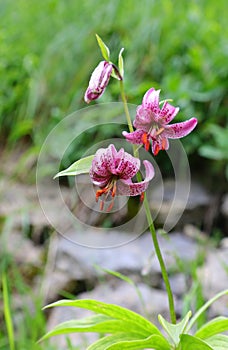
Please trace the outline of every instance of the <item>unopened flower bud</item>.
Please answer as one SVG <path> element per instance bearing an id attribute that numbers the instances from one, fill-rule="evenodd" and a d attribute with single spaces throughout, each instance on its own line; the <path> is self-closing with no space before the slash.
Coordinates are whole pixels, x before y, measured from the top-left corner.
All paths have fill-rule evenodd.
<path id="1" fill-rule="evenodd" d="M 96 67 L 91 76 L 89 83 L 89 85 L 85 93 L 84 98 L 85 102 L 88 103 L 98 98 L 103 94 L 105 89 L 108 84 L 112 71 L 113 68 L 112 63 L 110 63 L 106 61 L 101 61 L 97 67 Z"/>

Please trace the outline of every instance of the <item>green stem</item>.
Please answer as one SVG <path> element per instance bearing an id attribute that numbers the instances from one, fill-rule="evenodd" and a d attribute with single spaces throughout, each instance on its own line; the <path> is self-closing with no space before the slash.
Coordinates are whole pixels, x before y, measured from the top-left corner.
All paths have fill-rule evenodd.
<path id="1" fill-rule="evenodd" d="M 122 100 L 124 104 L 124 110 L 126 115 L 129 131 L 132 132 L 134 131 L 129 111 L 127 104 L 126 95 L 125 97 L 124 89 L 123 80 L 120 80 L 120 91 Z"/>
<path id="2" fill-rule="evenodd" d="M 171 323 L 176 324 L 176 316 L 175 312 L 173 295 L 170 284 L 167 271 L 166 268 L 159 244 L 157 237 L 156 231 L 154 225 L 151 214 L 148 200 L 147 199 L 146 193 L 145 192 L 144 202 L 144 206 L 146 213 L 147 219 L 152 237 L 153 242 L 155 251 L 160 265 L 162 275 L 165 285 L 168 296 L 169 307 Z"/>
<path id="3" fill-rule="evenodd" d="M 158 241 L 156 232 L 151 214 L 149 204 L 147 197 L 145 192 L 144 201 L 144 206 L 147 218 L 147 219 L 153 242 L 155 251 L 160 265 L 162 275 L 165 285 L 168 296 L 169 307 L 171 323 L 176 324 L 176 316 L 175 312 L 173 295 L 170 284 L 167 271 Z M 126 116 L 129 129 L 130 132 L 134 131 L 130 116 L 127 104 L 126 95 L 125 97 L 123 81 L 121 79 L 120 83 L 120 87 L 121 97 L 123 101 L 124 105 L 124 108 Z M 133 145 L 134 156 L 138 157 L 139 159 L 139 156 L 137 148 Z"/>

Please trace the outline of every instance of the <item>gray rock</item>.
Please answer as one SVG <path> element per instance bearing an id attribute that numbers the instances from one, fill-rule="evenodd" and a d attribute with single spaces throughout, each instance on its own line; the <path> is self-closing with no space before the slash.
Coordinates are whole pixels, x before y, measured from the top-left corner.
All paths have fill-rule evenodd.
<path id="1" fill-rule="evenodd" d="M 186 279 L 184 275 L 185 274 L 177 273 L 179 274 L 171 275 L 169 278 L 170 283 L 172 291 L 176 296 L 181 297 L 187 292 L 187 286 Z M 163 283 L 163 289 L 165 288 L 164 281 Z"/>
<path id="2" fill-rule="evenodd" d="M 209 251 L 207 257 L 205 264 L 202 268 L 200 268 L 198 272 L 200 280 L 203 286 L 204 295 L 208 300 L 214 296 L 218 293 L 228 288 L 228 249 L 216 249 L 218 250 Z M 213 303 L 210 309 L 210 317 L 221 316 L 228 316 L 228 310 L 227 306 L 228 300 L 228 296 L 225 296 Z"/>
<path id="3" fill-rule="evenodd" d="M 212 197 L 204 187 L 202 184 L 192 181 L 189 189 L 187 188 L 185 183 L 178 183 L 178 190 L 176 191 L 176 184 L 175 180 L 167 179 L 160 185 L 156 186 L 152 191 L 150 198 L 151 209 L 154 214 L 157 223 L 161 225 L 165 224 L 165 230 L 170 231 L 174 227 L 182 228 L 184 224 L 191 222 L 197 225 L 201 225 L 204 220 L 205 214 L 205 210 L 209 207 Z"/>
<path id="4" fill-rule="evenodd" d="M 4 179 L 0 183 L 0 196 L 1 200 L 0 205 L 0 216 L 6 217 L 10 217 L 14 225 L 14 227 L 19 228 L 23 227 L 24 222 L 26 219 L 27 224 L 33 227 L 35 236 L 39 234 L 45 226 L 50 226 L 50 221 L 55 222 L 57 226 L 63 229 L 68 226 L 68 220 L 64 221 L 64 216 L 60 216 L 59 214 L 62 210 L 63 204 L 71 206 L 72 193 L 70 189 L 65 187 L 61 187 L 61 196 L 62 202 L 59 200 L 60 196 L 58 190 L 58 185 L 53 182 L 44 183 L 38 188 L 34 185 L 23 184 L 10 181 Z M 43 209 L 48 208 L 48 216 L 45 214 L 45 210 L 42 210 L 39 200 L 42 200 Z"/>
<path id="5" fill-rule="evenodd" d="M 95 264 L 102 268 L 121 272 L 125 274 L 131 273 L 139 275 L 147 275 L 147 279 L 157 281 L 157 275 L 160 275 L 160 267 L 154 252 L 153 244 L 150 233 L 146 233 L 142 235 L 134 241 L 130 241 L 131 234 L 121 233 L 121 238 L 129 243 L 116 248 L 98 249 L 79 246 L 60 236 L 54 237 L 48 251 L 56 253 L 51 254 L 45 276 L 43 282 L 43 288 L 46 299 L 49 302 L 56 299 L 59 290 L 68 285 L 72 281 L 93 280 L 104 274 L 103 270 L 95 268 Z M 198 248 L 196 243 L 191 239 L 181 234 L 175 233 L 166 238 L 159 236 L 159 240 L 164 257 L 168 268 L 173 270 L 176 266 L 176 258 L 190 262 L 196 258 Z M 107 246 L 120 238 L 120 233 L 116 232 L 102 233 L 100 232 L 96 240 L 97 243 L 106 241 Z M 94 240 L 97 232 L 89 230 L 83 233 L 77 233 L 78 237 L 87 235 L 87 239 Z M 152 281 L 151 285 L 155 285 Z M 55 285 L 54 289 L 51 287 Z"/>
<path id="6" fill-rule="evenodd" d="M 0 236 L 0 254 L 2 255 L 6 253 L 11 255 L 16 263 L 22 267 L 25 271 L 28 266 L 41 267 L 42 263 L 42 258 L 43 250 L 40 246 L 35 246 L 33 242 L 29 239 L 24 237 L 21 232 L 10 231 L 6 232 Z"/>

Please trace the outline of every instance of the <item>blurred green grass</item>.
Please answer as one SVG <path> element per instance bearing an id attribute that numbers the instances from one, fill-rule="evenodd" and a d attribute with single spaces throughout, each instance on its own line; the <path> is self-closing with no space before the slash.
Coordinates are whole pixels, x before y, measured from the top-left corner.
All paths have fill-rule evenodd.
<path id="1" fill-rule="evenodd" d="M 146 89 L 152 86 L 162 88 L 162 98 L 173 98 L 173 104 L 178 105 L 183 109 L 176 120 L 186 119 L 196 115 L 200 122 L 197 131 L 183 141 L 188 153 L 194 152 L 207 142 L 219 147 L 208 129 L 208 125 L 214 124 L 226 127 L 228 37 L 226 21 L 227 2 L 223 0 L 217 1 L 207 0 L 182 2 L 177 0 L 147 1 L 135 2 L 131 0 L 119 1 L 89 0 L 85 2 L 72 0 L 63 1 L 51 0 L 40 2 L 29 2 L 25 0 L 8 0 L 0 3 L 1 30 L 0 28 L 1 48 L 0 71 L 1 77 L 0 88 L 1 92 L 0 107 L 1 140 L 10 145 L 24 138 L 39 147 L 50 130 L 66 115 L 84 106 L 83 97 L 90 74 L 101 58 L 95 38 L 95 33 L 99 33 L 112 50 L 114 61 L 120 48 L 125 47 L 126 90 L 129 102 L 139 104 Z M 113 82 L 102 98 L 102 102 L 115 101 L 119 99 L 117 84 Z"/>

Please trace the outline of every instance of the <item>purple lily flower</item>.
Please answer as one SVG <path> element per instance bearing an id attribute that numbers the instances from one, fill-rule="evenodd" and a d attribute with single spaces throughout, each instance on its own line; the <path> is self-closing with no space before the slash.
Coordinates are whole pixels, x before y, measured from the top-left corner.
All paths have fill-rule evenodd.
<path id="1" fill-rule="evenodd" d="M 136 117 L 133 124 L 136 129 L 136 131 L 129 133 L 124 131 L 123 134 L 130 143 L 137 144 L 142 144 L 148 152 L 149 148 L 151 140 L 152 142 L 152 151 L 154 155 L 157 155 L 160 150 L 167 150 L 169 147 L 169 143 L 168 138 L 175 139 L 181 138 L 189 134 L 194 129 L 197 124 L 197 118 L 192 118 L 186 121 L 174 124 L 168 125 L 178 113 L 179 108 L 173 106 L 166 101 L 161 109 L 159 106 L 159 98 L 160 90 L 156 90 L 152 88 L 145 93 L 143 98 L 142 105 L 138 106 L 136 113 Z"/>
<path id="2" fill-rule="evenodd" d="M 90 103 L 91 101 L 96 99 L 100 97 L 104 93 L 105 89 L 108 84 L 112 71 L 113 68 L 112 63 L 110 63 L 106 61 L 101 61 L 97 67 L 96 67 L 91 76 L 89 83 L 89 85 L 85 93 L 84 98 L 84 99 L 86 103 Z"/>
<path id="3" fill-rule="evenodd" d="M 114 203 L 114 198 L 116 195 L 133 196 L 142 195 L 148 187 L 150 181 L 154 176 L 154 169 L 151 163 L 146 160 L 143 162 L 146 172 L 144 181 L 133 183 L 132 178 L 136 175 L 140 168 L 140 160 L 125 152 L 122 147 L 118 152 L 114 145 L 110 144 L 108 148 L 102 148 L 97 151 L 92 162 L 92 166 L 90 172 L 90 176 L 93 183 L 101 188 L 96 193 L 96 201 L 98 201 L 99 197 L 104 196 L 99 209 L 103 210 L 105 200 L 110 196 L 113 198 L 108 210 L 109 212 L 112 208 Z"/>

